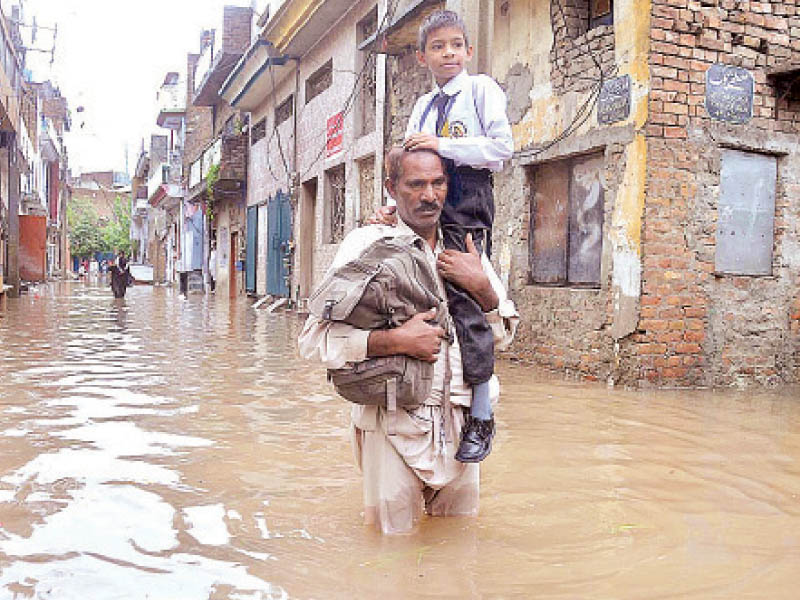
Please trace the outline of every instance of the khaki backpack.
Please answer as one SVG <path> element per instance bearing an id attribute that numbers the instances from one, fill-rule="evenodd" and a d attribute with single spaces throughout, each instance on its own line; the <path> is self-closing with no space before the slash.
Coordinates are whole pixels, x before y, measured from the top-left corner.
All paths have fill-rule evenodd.
<path id="1" fill-rule="evenodd" d="M 387 329 L 399 326 L 416 314 L 436 308 L 436 316 L 432 322 L 443 327 L 451 337 L 449 313 L 436 276 L 427 261 L 422 240 L 415 235 L 382 238 L 374 242 L 357 258 L 330 272 L 309 299 L 309 312 L 323 321 L 340 321 L 361 329 Z M 357 404 L 383 406 L 391 411 L 399 407 L 412 407 L 420 404 L 430 397 L 434 365 L 405 355 L 397 355 L 386 357 L 376 357 L 338 369 L 328 369 L 328 376 L 338 393 L 346 399 Z"/>

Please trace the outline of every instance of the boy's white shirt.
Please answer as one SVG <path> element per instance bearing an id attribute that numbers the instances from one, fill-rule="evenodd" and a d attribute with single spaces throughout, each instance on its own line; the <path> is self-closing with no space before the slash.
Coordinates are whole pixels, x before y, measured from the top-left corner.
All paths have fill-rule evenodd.
<path id="1" fill-rule="evenodd" d="M 514 149 L 511 129 L 507 114 L 507 98 L 500 86 L 491 78 L 485 75 L 469 75 L 465 69 L 460 73 L 440 88 L 437 84 L 432 91 L 420 97 L 413 108 L 406 130 L 406 138 L 415 133 L 422 132 L 435 135 L 437 111 L 434 106 L 429 110 L 424 123 L 419 124 L 423 114 L 434 98 L 441 91 L 455 97 L 447 117 L 450 137 L 439 137 L 439 155 L 452 160 L 458 166 L 468 166 L 479 169 L 484 168 L 494 171 L 502 171 L 503 161 L 511 159 Z M 452 137 L 456 130 L 464 136 Z"/>

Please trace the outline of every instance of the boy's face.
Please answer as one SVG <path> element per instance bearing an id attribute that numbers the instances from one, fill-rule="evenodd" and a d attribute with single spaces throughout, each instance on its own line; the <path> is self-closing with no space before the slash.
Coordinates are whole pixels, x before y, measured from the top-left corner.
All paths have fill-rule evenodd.
<path id="1" fill-rule="evenodd" d="M 417 51 L 417 57 L 420 64 L 430 69 L 438 85 L 443 85 L 462 71 L 466 63 L 473 57 L 473 47 L 467 45 L 462 32 L 456 27 L 446 26 L 434 30 L 429 33 L 425 47 L 424 52 Z"/>

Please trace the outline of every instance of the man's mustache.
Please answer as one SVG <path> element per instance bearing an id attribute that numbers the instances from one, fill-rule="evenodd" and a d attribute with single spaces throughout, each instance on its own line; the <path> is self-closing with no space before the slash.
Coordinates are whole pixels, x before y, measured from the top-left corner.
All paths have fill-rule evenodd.
<path id="1" fill-rule="evenodd" d="M 434 202 L 423 202 L 416 208 L 417 212 L 427 212 L 439 210 L 441 209 L 441 204 Z"/>

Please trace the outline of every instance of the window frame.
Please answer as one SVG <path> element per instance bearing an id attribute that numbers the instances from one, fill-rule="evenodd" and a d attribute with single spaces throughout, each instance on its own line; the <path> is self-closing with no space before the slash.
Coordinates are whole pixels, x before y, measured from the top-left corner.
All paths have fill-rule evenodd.
<path id="1" fill-rule="evenodd" d="M 307 104 L 333 86 L 333 58 L 331 57 L 305 79 L 304 86 L 305 104 Z M 323 87 L 318 86 L 327 77 L 328 79 L 327 85 Z"/>
<path id="2" fill-rule="evenodd" d="M 545 162 L 533 166 L 530 199 L 528 265 L 528 284 L 537 286 L 576 289 L 602 289 L 604 273 L 602 262 L 603 250 L 606 241 L 605 223 L 606 219 L 606 189 L 603 178 L 603 171 L 607 165 L 604 149 Z M 601 161 L 598 171 L 600 179 L 598 218 L 594 223 L 599 229 L 599 244 L 597 248 L 596 263 L 592 262 L 598 275 L 595 281 L 570 281 L 576 255 L 572 248 L 581 224 L 576 222 L 575 194 L 576 168 L 593 160 Z M 537 174 L 546 170 L 550 171 L 550 179 L 544 181 L 543 189 L 555 189 L 565 192 L 563 196 L 550 198 L 550 207 L 558 211 L 559 203 L 563 203 L 562 210 L 563 214 L 559 216 L 556 212 L 539 212 Z M 537 228 L 540 235 L 561 236 L 556 246 L 550 248 L 556 251 L 548 254 L 540 250 L 537 255 Z M 548 261 L 552 261 L 554 256 L 559 263 L 550 271 L 552 279 L 546 280 L 548 273 Z M 552 227 L 552 218 L 554 217 L 563 221 L 563 229 L 559 230 Z M 566 183 L 557 181 L 559 170 L 565 171 Z M 544 265 L 537 265 L 537 260 L 545 260 Z"/>
<path id="3" fill-rule="evenodd" d="M 284 100 L 275 107 L 274 116 L 275 127 L 277 127 L 293 117 L 294 113 L 294 94 L 289 94 Z M 283 112 L 287 113 L 284 116 Z"/>

